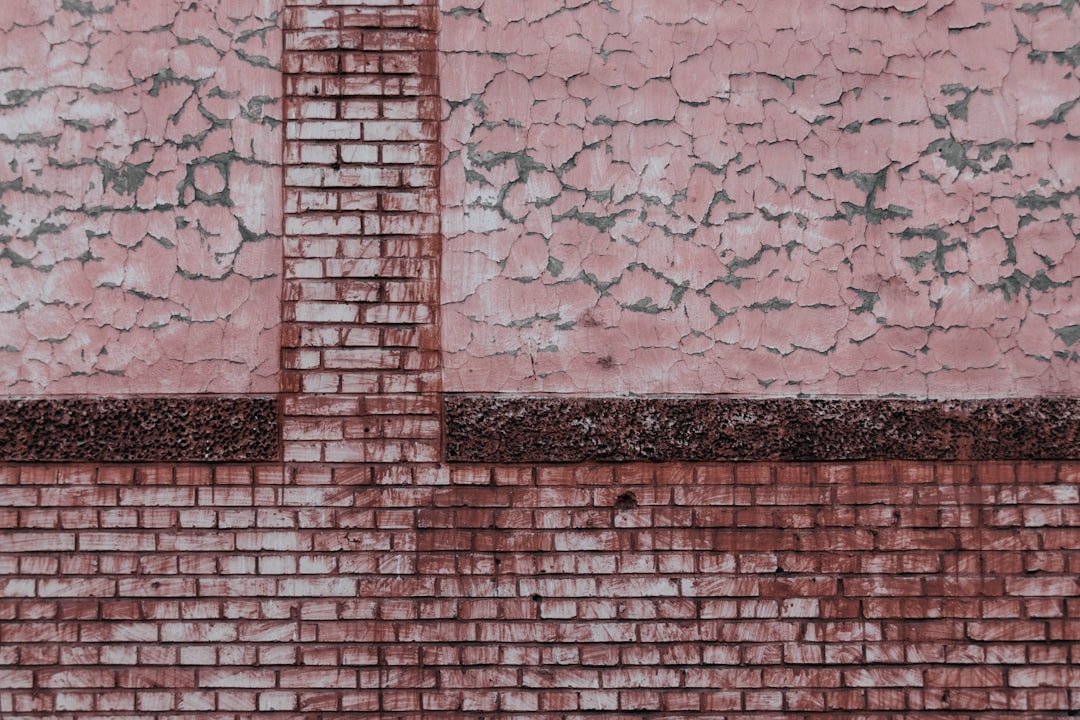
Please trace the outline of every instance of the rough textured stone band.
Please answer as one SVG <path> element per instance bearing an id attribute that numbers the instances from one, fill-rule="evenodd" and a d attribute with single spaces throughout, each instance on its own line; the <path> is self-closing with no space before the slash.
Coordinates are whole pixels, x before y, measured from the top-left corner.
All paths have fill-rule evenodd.
<path id="1" fill-rule="evenodd" d="M 235 397 L 198 396 L 190 397 L 37 398 L 0 401 L 0 462 L 143 462 L 262 461 L 279 459 L 280 453 L 280 431 L 278 403 L 275 397 Z"/>
<path id="2" fill-rule="evenodd" d="M 928 401 L 889 399 L 793 399 L 524 397 L 479 395 L 447 395 L 446 400 L 446 459 L 464 462 L 747 461 L 840 461 L 870 459 L 947 460 L 1080 459 L 1080 398 L 983 399 Z"/>

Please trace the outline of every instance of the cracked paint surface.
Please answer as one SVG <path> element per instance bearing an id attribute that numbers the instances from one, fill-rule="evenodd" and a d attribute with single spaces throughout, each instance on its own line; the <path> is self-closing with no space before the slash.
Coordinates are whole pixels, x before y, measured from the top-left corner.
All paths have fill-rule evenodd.
<path id="1" fill-rule="evenodd" d="M 7 0 L 0 15 L 0 386 L 8 394 L 275 392 L 280 314 L 280 162 L 281 48 L 277 0 Z"/>
<path id="2" fill-rule="evenodd" d="M 854 0 L 773 2 L 742 0 L 443 0 L 440 44 L 444 106 L 443 339 L 447 391 L 893 395 L 915 397 L 1076 394 L 1080 389 L 1080 77 L 1080 9 L 1073 0 L 1032 3 L 964 0 Z"/>

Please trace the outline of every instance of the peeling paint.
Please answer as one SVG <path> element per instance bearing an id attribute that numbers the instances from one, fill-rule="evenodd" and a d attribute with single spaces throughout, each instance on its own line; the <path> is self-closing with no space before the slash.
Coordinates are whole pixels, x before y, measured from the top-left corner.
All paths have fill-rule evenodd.
<path id="1" fill-rule="evenodd" d="M 18 2 L 0 14 L 3 54 L 0 58 L 0 322 L 0 343 L 6 356 L 0 366 L 0 388 L 10 395 L 238 392 L 271 392 L 277 389 L 281 245 L 280 191 L 281 119 L 279 3 L 272 0 L 155 1 L 115 0 Z"/>
<path id="2" fill-rule="evenodd" d="M 1076 394 L 1080 389 L 1077 354 L 1080 205 L 1080 13 L 1072 2 L 844 1 L 834 3 L 670 0 L 614 1 L 444 0 L 440 41 L 443 124 L 443 336 L 446 390 L 470 392 L 691 393 L 937 397 Z"/>

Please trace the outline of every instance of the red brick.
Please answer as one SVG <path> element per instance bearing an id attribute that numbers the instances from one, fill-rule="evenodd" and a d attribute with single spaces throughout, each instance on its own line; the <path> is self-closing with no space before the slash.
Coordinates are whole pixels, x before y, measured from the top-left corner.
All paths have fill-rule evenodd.
<path id="1" fill-rule="evenodd" d="M 74 533 L 57 532 L 53 533 L 24 532 L 14 533 L 0 533 L 0 553 L 15 553 L 69 551 L 75 550 L 76 537 Z"/>
<path id="2" fill-rule="evenodd" d="M 52 597 L 112 597 L 117 594 L 116 580 L 106 577 L 95 578 L 79 577 L 58 579 L 43 579 L 38 581 L 37 590 L 37 596 L 45 598 Z"/>
<path id="3" fill-rule="evenodd" d="M 1017 688 L 1038 687 L 1056 687 L 1063 688 L 1076 687 L 1080 681 L 1080 668 L 1060 666 L 1046 666 L 1042 667 L 1012 668 L 1008 669 L 1008 686 Z"/>
<path id="4" fill-rule="evenodd" d="M 1075 595 L 1080 587 L 1080 582 L 1074 577 L 1061 577 L 1048 576 L 1044 577 L 1022 577 L 1005 579 L 1005 594 L 1015 596 L 1038 596 L 1071 597 Z"/>
<path id="5" fill-rule="evenodd" d="M 1008 642 L 1043 641 L 1047 639 L 1047 627 L 1045 623 L 1039 622 L 1005 621 L 987 621 L 983 622 L 972 622 L 967 625 L 967 634 L 971 640 L 989 642 L 1004 641 Z"/>
<path id="6" fill-rule="evenodd" d="M 41 688 L 112 688 L 116 686 L 116 673 L 110 670 L 82 668 L 77 669 L 67 668 L 50 668 L 34 671 L 37 686 Z"/>
<path id="7" fill-rule="evenodd" d="M 1004 670 L 1000 668 L 988 667 L 943 667 L 927 669 L 925 679 L 927 685 L 945 688 L 987 687 L 996 688 L 1004 687 Z"/>
<path id="8" fill-rule="evenodd" d="M 923 687 L 923 676 L 921 670 L 914 668 L 858 668 L 860 669 L 844 670 L 843 675 L 843 683 L 850 687 L 909 687 Z"/>

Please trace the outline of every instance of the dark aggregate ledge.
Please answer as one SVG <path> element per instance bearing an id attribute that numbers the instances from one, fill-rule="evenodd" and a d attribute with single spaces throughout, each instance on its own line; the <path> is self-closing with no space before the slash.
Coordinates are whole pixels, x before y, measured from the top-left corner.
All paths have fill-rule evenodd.
<path id="1" fill-rule="evenodd" d="M 643 461 L 839 461 L 873 459 L 944 460 L 1080 459 L 1080 398 L 1023 398 L 927 401 L 892 399 L 850 399 L 622 398 L 449 395 L 445 397 L 446 455 L 448 461 L 508 463 Z"/>
<path id="2" fill-rule="evenodd" d="M 240 397 L 199 396 L 195 397 L 141 397 L 0 399 L 0 461 L 15 462 L 190 462 L 265 461 L 279 459 L 280 435 L 277 399 L 272 397 Z"/>

